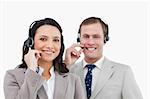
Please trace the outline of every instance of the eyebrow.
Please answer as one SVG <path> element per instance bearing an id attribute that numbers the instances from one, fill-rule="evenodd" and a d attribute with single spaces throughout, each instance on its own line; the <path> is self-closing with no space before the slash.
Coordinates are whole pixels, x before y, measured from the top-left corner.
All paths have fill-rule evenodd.
<path id="1" fill-rule="evenodd" d="M 60 39 L 60 36 L 55 36 L 52 38 L 56 38 Z"/>
<path id="2" fill-rule="evenodd" d="M 44 35 L 39 36 L 42 37 L 48 38 L 48 36 Z M 60 36 L 56 36 L 58 35 L 54 36 L 52 37 L 54 38 L 60 38 Z"/>
<path id="3" fill-rule="evenodd" d="M 45 35 L 40 35 L 40 37 L 44 37 L 49 38 Z"/>
<path id="4" fill-rule="evenodd" d="M 93 35 L 87 34 L 83 34 L 83 36 L 102 36 L 99 34 L 91 34 Z"/>

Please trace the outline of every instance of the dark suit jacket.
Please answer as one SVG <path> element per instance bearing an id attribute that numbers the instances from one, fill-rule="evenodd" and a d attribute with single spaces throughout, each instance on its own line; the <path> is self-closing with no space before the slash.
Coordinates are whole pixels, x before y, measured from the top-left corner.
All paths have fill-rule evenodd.
<path id="1" fill-rule="evenodd" d="M 5 74 L 4 85 L 4 89 L 5 99 L 48 99 L 48 97 L 43 86 L 44 79 L 40 75 L 29 69 L 15 68 L 17 69 L 7 71 L 6 76 Z M 59 75 L 56 71 L 55 74 L 55 80 L 54 95 L 54 99 L 85 99 L 85 96 L 83 88 L 81 84 L 81 82 L 80 78 L 70 73 L 66 73 L 62 75 Z"/>
<path id="2" fill-rule="evenodd" d="M 113 62 L 105 58 L 101 69 L 102 69 L 100 73 L 99 74 L 99 78 L 96 82 L 96 83 L 95 87 L 91 95 L 91 98 L 89 99 L 143 99 L 143 98 L 139 89 L 134 78 L 132 71 L 130 67 L 122 64 Z M 83 67 L 83 63 L 82 62 L 78 62 L 80 63 L 74 64 L 74 66 L 71 66 L 71 72 L 75 73 L 75 74 L 79 75 L 82 81 L 82 85 L 84 86 L 84 91 L 86 92 L 85 84 L 84 79 Z"/>

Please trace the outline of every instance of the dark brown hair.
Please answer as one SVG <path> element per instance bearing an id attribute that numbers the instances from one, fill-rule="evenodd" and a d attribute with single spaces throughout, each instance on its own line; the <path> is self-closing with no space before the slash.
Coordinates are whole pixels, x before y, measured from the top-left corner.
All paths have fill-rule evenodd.
<path id="1" fill-rule="evenodd" d="M 62 32 L 61 26 L 53 19 L 49 18 L 45 18 L 45 19 L 38 20 L 33 22 L 30 26 L 29 31 L 29 38 L 24 42 L 23 49 L 22 64 L 18 67 L 21 68 L 27 68 L 27 66 L 24 60 L 24 55 L 28 52 L 28 48 L 26 43 L 28 43 L 29 39 L 33 39 L 34 42 L 34 39 L 34 38 L 36 31 L 40 26 L 45 25 L 50 25 L 54 26 L 60 31 L 61 37 L 61 47 L 59 55 L 53 60 L 53 62 L 54 70 L 61 74 L 62 73 L 66 73 L 70 71 L 66 68 L 66 66 L 63 62 L 63 56 L 65 45 L 64 47 L 64 42 Z M 33 42 L 33 45 L 30 47 L 34 49 L 34 44 Z"/>

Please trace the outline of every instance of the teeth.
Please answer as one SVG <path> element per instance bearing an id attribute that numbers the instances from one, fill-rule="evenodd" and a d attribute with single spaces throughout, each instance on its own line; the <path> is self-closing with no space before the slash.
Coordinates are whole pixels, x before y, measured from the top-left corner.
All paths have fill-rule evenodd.
<path id="1" fill-rule="evenodd" d="M 45 52 L 48 53 L 53 53 L 51 52 Z"/>
<path id="2" fill-rule="evenodd" d="M 49 54 L 53 53 L 50 51 L 44 51 L 45 53 Z"/>
<path id="3" fill-rule="evenodd" d="M 96 49 L 97 48 L 86 48 L 90 51 L 92 51 Z"/>

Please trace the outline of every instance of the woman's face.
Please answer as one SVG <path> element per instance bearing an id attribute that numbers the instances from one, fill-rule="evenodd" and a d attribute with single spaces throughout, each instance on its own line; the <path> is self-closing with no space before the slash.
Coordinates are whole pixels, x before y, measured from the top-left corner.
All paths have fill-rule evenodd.
<path id="1" fill-rule="evenodd" d="M 39 27 L 36 31 L 34 39 L 34 49 L 37 50 L 41 51 L 41 58 L 38 60 L 45 62 L 51 62 L 59 55 L 61 46 L 61 37 L 60 32 L 55 26 L 49 25 L 43 25 Z"/>

